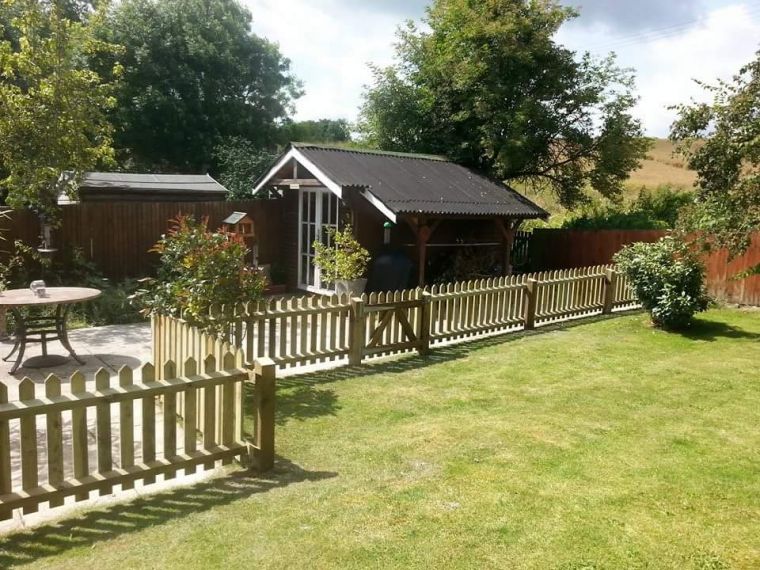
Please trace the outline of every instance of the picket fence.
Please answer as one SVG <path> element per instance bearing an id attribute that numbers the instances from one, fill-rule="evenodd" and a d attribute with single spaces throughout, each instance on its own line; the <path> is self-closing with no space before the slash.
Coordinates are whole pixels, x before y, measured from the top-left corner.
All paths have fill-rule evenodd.
<path id="1" fill-rule="evenodd" d="M 212 305 L 210 315 L 218 326 L 216 333 L 205 332 L 180 318 L 158 315 L 152 318 L 154 362 L 175 361 L 217 355 L 228 345 L 241 349 L 247 363 L 266 356 L 281 368 L 336 362 L 357 365 L 368 359 L 411 351 L 423 353 L 440 344 L 491 334 L 507 333 L 562 321 L 635 308 L 639 305 L 625 277 L 615 271 L 613 265 L 606 265 L 446 284 L 395 292 L 365 294 L 352 299 L 347 296 L 307 296 L 265 300 L 225 307 Z"/>
<path id="2" fill-rule="evenodd" d="M 8 388 L 0 382 L 0 521 L 10 518 L 14 510 L 22 508 L 25 514 L 35 513 L 43 502 L 55 507 L 62 505 L 67 497 L 74 497 L 74 502 L 88 500 L 93 490 L 101 496 L 111 494 L 117 485 L 122 490 L 132 489 L 139 480 L 146 485 L 154 483 L 160 474 L 164 480 L 175 478 L 180 470 L 187 474 L 214 468 L 218 462 L 227 463 L 238 457 L 262 470 L 271 468 L 274 458 L 274 404 L 275 364 L 265 359 L 258 361 L 254 370 L 240 368 L 240 353 L 226 352 L 218 359 L 210 355 L 203 359 L 204 372 L 199 374 L 197 360 L 190 358 L 182 362 L 183 376 L 178 376 L 173 360 L 163 364 L 162 379 L 157 379 L 153 364 L 141 367 L 139 383 L 134 381 L 136 371 L 124 366 L 114 379 L 106 369 L 101 369 L 89 380 L 79 371 L 70 376 L 70 393 L 62 393 L 62 380 L 53 374 L 46 378 L 43 394 L 31 379 L 26 378 L 18 385 L 18 400 L 9 400 Z M 243 432 L 243 382 L 254 381 L 254 435 L 247 441 Z M 183 420 L 178 424 L 177 399 L 185 402 Z M 89 436 L 93 426 L 96 434 L 93 442 Z M 11 433 L 19 445 L 11 446 Z"/>

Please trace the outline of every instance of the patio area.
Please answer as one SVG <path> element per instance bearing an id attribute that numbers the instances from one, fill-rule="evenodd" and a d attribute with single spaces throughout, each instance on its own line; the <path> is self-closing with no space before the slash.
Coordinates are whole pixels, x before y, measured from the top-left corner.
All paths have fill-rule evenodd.
<path id="1" fill-rule="evenodd" d="M 126 325 L 115 325 L 71 330 L 68 337 L 77 354 L 86 363 L 82 365 L 70 358 L 64 365 L 42 369 L 34 369 L 21 366 L 14 375 L 10 374 L 14 356 L 7 362 L 0 360 L 0 381 L 8 386 L 10 398 L 16 397 L 18 383 L 26 377 L 41 385 L 49 374 L 55 374 L 62 379 L 62 389 L 68 389 L 68 379 L 75 371 L 80 370 L 89 378 L 101 367 L 116 373 L 124 364 L 136 370 L 151 359 L 151 340 L 150 325 L 146 323 Z M 48 349 L 49 354 L 67 356 L 65 349 L 57 342 L 50 342 Z M 29 344 L 24 359 L 30 358 L 41 354 L 41 346 L 37 344 Z M 13 346 L 12 338 L 0 342 L 0 351 L 4 358 Z"/>

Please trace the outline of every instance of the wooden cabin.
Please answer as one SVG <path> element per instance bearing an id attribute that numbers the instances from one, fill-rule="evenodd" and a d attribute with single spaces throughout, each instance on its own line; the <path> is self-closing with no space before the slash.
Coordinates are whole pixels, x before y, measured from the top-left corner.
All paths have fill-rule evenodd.
<path id="1" fill-rule="evenodd" d="M 443 263 L 459 248 L 489 248 L 500 256 L 500 273 L 511 273 L 510 255 L 515 231 L 525 219 L 547 218 L 547 212 L 514 190 L 441 157 L 297 143 L 292 143 L 254 186 L 254 195 L 266 192 L 269 197 L 283 201 L 283 236 L 259 236 L 260 240 L 281 239 L 281 260 L 287 272 L 288 288 L 321 293 L 332 292 L 313 263 L 314 253 L 313 242 L 325 235 L 325 229 L 350 222 L 360 243 L 375 257 L 389 248 L 405 252 L 414 263 L 416 270 L 410 286 L 427 284 L 433 260 Z"/>

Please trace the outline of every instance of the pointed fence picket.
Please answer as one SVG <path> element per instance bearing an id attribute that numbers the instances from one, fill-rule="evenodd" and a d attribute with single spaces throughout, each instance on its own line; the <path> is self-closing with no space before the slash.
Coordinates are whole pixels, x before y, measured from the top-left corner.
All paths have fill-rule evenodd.
<path id="1" fill-rule="evenodd" d="M 19 383 L 17 400 L 11 400 L 6 386 L 0 382 L 0 520 L 9 518 L 15 508 L 33 514 L 43 502 L 52 507 L 61 506 L 68 496 L 76 502 L 88 499 L 94 490 L 101 496 L 111 494 L 117 485 L 123 490 L 134 488 L 136 480 L 150 485 L 161 475 L 165 480 L 175 477 L 180 470 L 187 474 L 195 473 L 200 464 L 207 469 L 240 458 L 271 468 L 274 450 L 274 363 L 266 359 L 257 362 L 255 372 L 239 367 L 241 356 L 227 351 L 219 361 L 213 354 L 204 359 L 204 373 L 198 373 L 197 361 L 189 357 L 182 365 L 184 376 L 178 375 L 173 360 L 162 365 L 164 379 L 157 380 L 151 363 L 142 367 L 140 382 L 135 382 L 133 370 L 124 366 L 115 377 L 107 369 L 100 369 L 89 382 L 80 371 L 70 377 L 70 393 L 62 393 L 62 379 L 52 374 L 41 387 L 26 377 Z M 258 427 L 252 442 L 243 439 L 243 382 L 253 380 L 256 401 L 253 412 Z M 177 403 L 181 397 L 186 408 L 182 422 L 183 438 L 178 438 Z M 13 465 L 20 465 L 20 480 L 14 485 Z M 18 445 L 12 452 L 11 433 L 18 438 Z M 199 415 L 197 402 L 206 402 Z M 157 409 L 162 420 L 157 427 Z M 94 424 L 94 438 L 89 437 Z"/>
<path id="2" fill-rule="evenodd" d="M 262 300 L 230 307 L 212 306 L 209 313 L 216 332 L 205 331 L 184 320 L 156 314 L 152 320 L 155 362 L 182 362 L 189 356 L 201 361 L 209 354 L 217 356 L 233 347 L 240 349 L 244 362 L 253 362 L 262 357 L 270 357 L 281 369 L 321 363 L 358 364 L 367 359 L 413 351 L 424 353 L 440 344 L 494 334 L 502 334 L 563 321 L 635 308 L 639 305 L 627 280 L 610 265 L 604 265 L 435 285 L 426 288 L 364 294 L 360 297 L 336 296 L 309 296 Z M 178 414 L 185 413 L 181 396 L 178 402 Z"/>

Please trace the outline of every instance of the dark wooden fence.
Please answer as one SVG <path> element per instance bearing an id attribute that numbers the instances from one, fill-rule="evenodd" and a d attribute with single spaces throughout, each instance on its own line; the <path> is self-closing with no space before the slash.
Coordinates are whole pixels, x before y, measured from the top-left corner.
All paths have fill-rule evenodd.
<path id="1" fill-rule="evenodd" d="M 261 201 L 205 202 L 94 202 L 62 207 L 61 227 L 54 232 L 53 245 L 59 248 L 80 247 L 87 259 L 93 261 L 105 276 L 114 279 L 151 275 L 157 261 L 157 255 L 148 251 L 168 228 L 168 221 L 181 213 L 193 215 L 197 219 L 207 217 L 212 230 L 220 227 L 222 220 L 234 211 L 245 211 L 254 219 L 256 235 L 263 237 L 258 242 L 260 263 L 270 263 L 279 260 L 281 235 L 283 219 L 281 203 L 276 200 Z M 0 220 L 0 230 L 8 243 L 19 238 L 31 246 L 39 243 L 39 222 L 33 213 L 25 211 L 12 211 L 8 220 Z"/>
<path id="2" fill-rule="evenodd" d="M 530 242 L 531 271 L 541 271 L 612 264 L 612 257 L 625 245 L 636 242 L 655 242 L 667 233 L 661 230 L 586 230 L 564 229 L 535 229 L 532 234 Z"/>
<path id="3" fill-rule="evenodd" d="M 625 245 L 637 242 L 654 242 L 668 233 L 660 230 L 583 230 L 561 229 L 536 229 L 531 237 L 529 245 L 532 271 L 543 271 L 609 264 L 615 254 Z M 760 275 L 740 279 L 735 276 L 760 263 L 760 233 L 753 240 L 751 246 L 744 255 L 731 260 L 727 250 L 715 252 L 704 257 L 707 274 L 707 286 L 711 295 L 721 301 L 732 303 L 760 306 Z"/>

